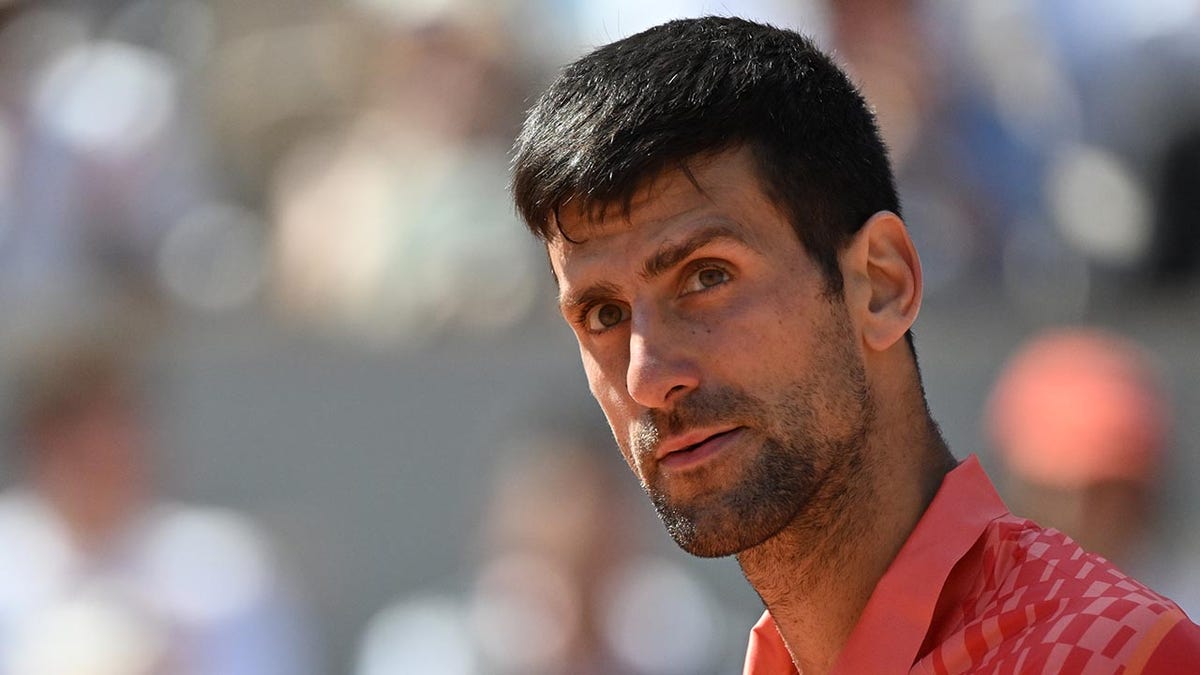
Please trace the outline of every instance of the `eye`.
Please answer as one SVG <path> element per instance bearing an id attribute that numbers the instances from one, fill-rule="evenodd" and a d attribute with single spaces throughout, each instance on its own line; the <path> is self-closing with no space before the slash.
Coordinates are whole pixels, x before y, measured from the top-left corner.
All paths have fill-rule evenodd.
<path id="1" fill-rule="evenodd" d="M 629 309 L 621 304 L 608 302 L 595 305 L 586 311 L 584 323 L 588 331 L 598 333 L 611 329 L 629 318 Z"/>
<path id="2" fill-rule="evenodd" d="M 686 278 L 683 290 L 684 293 L 688 293 L 700 291 L 726 283 L 730 278 L 729 272 L 720 266 L 708 265 L 696 269 Z"/>

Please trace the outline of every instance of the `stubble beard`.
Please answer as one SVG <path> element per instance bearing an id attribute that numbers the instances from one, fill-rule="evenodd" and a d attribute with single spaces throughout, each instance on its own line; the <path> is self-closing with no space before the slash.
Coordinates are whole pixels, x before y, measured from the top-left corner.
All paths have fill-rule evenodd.
<path id="1" fill-rule="evenodd" d="M 748 463 L 731 485 L 687 499 L 676 498 L 665 489 L 657 475 L 643 477 L 642 484 L 672 539 L 683 549 L 699 557 L 724 557 L 757 547 L 787 527 L 811 541 L 848 534 L 837 522 L 857 507 L 867 489 L 867 444 L 875 412 L 863 365 L 842 329 L 846 329 L 835 315 L 833 335 L 825 336 L 829 353 L 814 355 L 814 371 L 771 403 L 731 387 L 695 391 L 668 415 L 646 418 L 634 434 L 633 446 L 685 428 L 730 423 L 746 427 L 741 445 L 727 450 L 748 454 Z M 821 548 L 836 548 L 837 542 L 821 541 Z"/>

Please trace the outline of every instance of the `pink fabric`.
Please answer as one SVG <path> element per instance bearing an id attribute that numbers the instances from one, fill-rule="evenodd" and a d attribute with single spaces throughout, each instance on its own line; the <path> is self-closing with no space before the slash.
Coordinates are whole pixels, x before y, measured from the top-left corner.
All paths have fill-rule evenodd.
<path id="1" fill-rule="evenodd" d="M 960 673 L 1034 673 L 1158 675 L 1181 673 L 1172 663 L 1200 663 L 1200 631 L 1175 604 L 1128 577 L 1101 558 L 1085 552 L 1066 536 L 1010 515 L 974 457 L 970 457 L 948 475 L 928 510 L 877 586 L 832 671 L 837 675 L 915 673 L 945 675 Z M 767 612 L 751 634 L 744 675 L 788 675 L 797 672 Z"/>

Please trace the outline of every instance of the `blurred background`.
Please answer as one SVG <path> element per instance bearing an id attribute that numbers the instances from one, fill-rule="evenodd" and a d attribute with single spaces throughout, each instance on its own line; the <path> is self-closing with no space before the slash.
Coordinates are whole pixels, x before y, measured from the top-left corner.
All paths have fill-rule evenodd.
<path id="1" fill-rule="evenodd" d="M 544 255 L 516 220 L 506 194 L 508 152 L 524 110 L 561 65 L 597 46 L 670 18 L 732 11 L 727 2 L 611 0 L 0 0 L 0 403 L 4 412 L 0 476 L 0 656 L 5 674 L 90 673 L 736 673 L 759 603 L 732 561 L 694 561 L 673 548 L 622 464 L 584 382 L 571 334 L 556 315 Z M 1196 0 L 757 0 L 736 3 L 738 14 L 801 30 L 838 55 L 875 105 L 895 162 L 905 213 L 925 266 L 927 298 L 915 331 L 931 407 L 956 455 L 978 454 L 1014 508 L 1088 541 L 1188 609 L 1200 613 L 1200 354 L 1200 3 Z"/>

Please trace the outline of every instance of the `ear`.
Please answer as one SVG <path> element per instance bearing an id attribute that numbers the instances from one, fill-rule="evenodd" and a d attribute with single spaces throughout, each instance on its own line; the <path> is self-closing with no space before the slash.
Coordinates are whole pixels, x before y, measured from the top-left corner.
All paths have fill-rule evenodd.
<path id="1" fill-rule="evenodd" d="M 869 219 L 841 255 L 841 260 L 847 303 L 856 317 L 866 346 L 875 351 L 884 351 L 902 339 L 917 317 L 922 297 L 922 272 L 917 252 L 902 220 L 892 212 L 880 211 Z"/>

